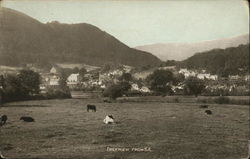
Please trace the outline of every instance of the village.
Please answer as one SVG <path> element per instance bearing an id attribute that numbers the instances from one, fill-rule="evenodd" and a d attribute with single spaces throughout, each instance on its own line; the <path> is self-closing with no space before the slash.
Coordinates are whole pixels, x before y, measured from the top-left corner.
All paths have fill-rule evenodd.
<path id="1" fill-rule="evenodd" d="M 186 68 L 178 68 L 175 66 L 168 66 L 164 67 L 152 68 L 144 70 L 139 70 L 134 68 L 130 66 L 122 65 L 115 67 L 104 70 L 104 68 L 94 66 L 74 64 L 67 65 L 59 64 L 54 65 L 47 71 L 42 70 L 37 68 L 30 64 L 23 68 L 14 69 L 10 67 L 1 67 L 1 75 L 12 74 L 16 74 L 18 70 L 25 69 L 29 69 L 40 74 L 40 93 L 46 93 L 48 88 L 55 88 L 59 87 L 59 82 L 63 72 L 68 72 L 64 74 L 67 85 L 71 91 L 83 91 L 87 92 L 96 91 L 102 91 L 110 85 L 112 84 L 116 84 L 120 81 L 120 77 L 124 74 L 128 74 L 132 77 L 129 82 L 131 86 L 130 92 L 134 92 L 141 93 L 145 95 L 151 95 L 152 91 L 146 82 L 146 78 L 156 69 L 161 70 L 168 70 L 172 72 L 177 76 L 181 76 L 181 80 L 178 84 L 172 85 L 172 89 L 175 95 L 183 95 L 184 84 L 184 80 L 190 77 L 195 77 L 205 82 L 206 86 L 205 90 L 203 94 L 208 95 L 248 95 L 250 91 L 248 83 L 250 79 L 249 74 L 244 76 L 236 75 L 230 75 L 226 78 L 215 75 L 208 73 L 204 70 L 196 71 L 198 70 L 190 70 Z"/>
<path id="2" fill-rule="evenodd" d="M 58 87 L 61 76 L 62 71 L 66 69 L 70 70 L 66 78 L 67 85 L 71 90 L 86 91 L 100 91 L 105 89 L 111 84 L 115 84 L 119 82 L 119 78 L 125 73 L 130 74 L 132 78 L 131 78 L 130 82 L 131 86 L 131 91 L 137 92 L 139 93 L 150 94 L 151 91 L 149 86 L 145 82 L 146 78 L 156 69 L 163 70 L 167 70 L 171 71 L 175 75 L 179 75 L 183 76 L 183 80 L 180 81 L 177 85 L 173 85 L 172 89 L 175 94 L 183 94 L 184 84 L 184 80 L 191 76 L 203 80 L 206 84 L 206 88 L 205 95 L 219 95 L 223 92 L 225 93 L 222 95 L 248 95 L 250 91 L 248 83 L 250 79 L 249 74 L 244 76 L 236 75 L 229 75 L 227 78 L 223 77 L 218 77 L 218 75 L 213 75 L 208 73 L 204 70 L 196 71 L 198 70 L 189 70 L 186 68 L 178 68 L 175 66 L 171 66 L 154 68 L 146 70 L 137 70 L 131 66 L 121 65 L 119 67 L 111 68 L 103 70 L 103 68 L 90 66 L 86 67 L 88 69 L 82 68 L 83 73 L 80 72 L 79 65 L 72 65 L 77 67 L 66 67 L 63 65 L 53 65 L 48 73 L 31 67 L 29 68 L 35 71 L 39 71 L 41 77 L 41 81 L 40 88 L 41 92 L 46 92 L 46 88 L 51 87 Z"/>

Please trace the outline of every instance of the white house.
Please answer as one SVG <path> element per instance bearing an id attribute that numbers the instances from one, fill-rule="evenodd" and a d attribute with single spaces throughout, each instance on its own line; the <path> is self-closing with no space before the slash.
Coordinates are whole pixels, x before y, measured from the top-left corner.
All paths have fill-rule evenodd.
<path id="1" fill-rule="evenodd" d="M 140 89 L 138 85 L 138 84 L 133 83 L 131 86 L 131 90 L 134 90 L 139 91 Z"/>
<path id="2" fill-rule="evenodd" d="M 210 79 L 214 80 L 217 80 L 218 79 L 218 75 L 212 75 L 211 74 Z"/>
<path id="3" fill-rule="evenodd" d="M 217 80 L 218 78 L 218 76 L 216 75 L 211 75 L 207 73 L 200 73 L 202 74 L 197 74 L 197 78 L 202 79 L 206 79 Z"/>
<path id="4" fill-rule="evenodd" d="M 131 85 L 131 90 L 134 90 L 146 93 L 150 92 L 150 89 L 148 87 L 144 86 L 143 85 L 140 89 L 137 83 L 136 85 L 135 83 Z"/>
<path id="5" fill-rule="evenodd" d="M 53 74 L 59 74 L 60 73 L 59 70 L 60 72 L 59 68 L 59 67 L 54 66 L 50 69 L 50 73 Z"/>
<path id="6" fill-rule="evenodd" d="M 184 69 L 180 69 L 179 72 L 180 73 L 184 75 L 185 77 L 186 78 L 192 76 L 196 76 L 196 73 L 193 71 L 187 70 L 186 68 Z"/>
<path id="7" fill-rule="evenodd" d="M 71 74 L 67 79 L 67 84 L 72 85 L 78 84 L 80 81 L 79 77 L 79 73 L 75 74 Z"/>
<path id="8" fill-rule="evenodd" d="M 143 87 L 139 90 L 142 92 L 148 93 L 151 92 L 149 88 L 145 86 L 141 86 Z"/>
<path id="9" fill-rule="evenodd" d="M 197 78 L 202 79 L 209 79 L 210 75 L 211 74 L 202 73 L 201 74 L 197 74 Z"/>
<path id="10" fill-rule="evenodd" d="M 250 79 L 250 75 L 246 75 L 244 78 L 245 81 L 249 81 Z"/>
<path id="11" fill-rule="evenodd" d="M 49 85 L 54 86 L 60 85 L 59 84 L 59 80 L 61 79 L 57 76 L 56 75 L 52 76 L 49 80 Z"/>
<path id="12" fill-rule="evenodd" d="M 236 80 L 240 79 L 240 76 L 238 75 L 230 75 L 229 78 L 231 80 Z"/>

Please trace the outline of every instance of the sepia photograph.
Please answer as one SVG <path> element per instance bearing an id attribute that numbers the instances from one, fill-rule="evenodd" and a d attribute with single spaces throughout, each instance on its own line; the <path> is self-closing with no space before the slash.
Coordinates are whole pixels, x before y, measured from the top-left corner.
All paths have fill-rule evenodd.
<path id="1" fill-rule="evenodd" d="M 245 0 L 0 0 L 0 159 L 250 159 L 250 102 L 249 23 L 249 2 Z"/>

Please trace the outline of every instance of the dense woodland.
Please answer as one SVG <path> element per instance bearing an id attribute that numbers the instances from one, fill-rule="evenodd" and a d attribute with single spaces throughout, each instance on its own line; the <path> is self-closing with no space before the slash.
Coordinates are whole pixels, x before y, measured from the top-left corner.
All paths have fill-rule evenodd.
<path id="1" fill-rule="evenodd" d="M 198 53 L 191 57 L 179 63 L 179 66 L 183 67 L 187 67 L 189 69 L 195 69 L 199 70 L 204 69 L 213 74 L 217 74 L 223 77 L 225 77 L 229 75 L 243 75 L 249 72 L 249 44 L 245 45 L 241 45 L 237 47 L 233 48 L 221 49 L 216 49 L 202 53 Z"/>

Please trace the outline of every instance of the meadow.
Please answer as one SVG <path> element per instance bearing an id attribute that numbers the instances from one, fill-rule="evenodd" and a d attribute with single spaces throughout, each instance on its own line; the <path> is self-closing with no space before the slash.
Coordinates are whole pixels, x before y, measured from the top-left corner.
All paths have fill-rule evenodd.
<path id="1" fill-rule="evenodd" d="M 48 159 L 66 158 L 87 159 L 234 159 L 246 157 L 248 153 L 247 147 L 249 136 L 249 105 L 239 105 L 209 104 L 209 109 L 214 113 L 211 115 L 206 115 L 205 109 L 199 108 L 200 104 L 190 102 L 180 99 L 183 102 L 175 103 L 160 101 L 160 97 L 154 100 L 143 102 L 137 98 L 131 98 L 132 101 L 121 99 L 114 103 L 104 103 L 101 98 L 91 99 L 76 99 L 29 101 L 7 103 L 0 107 L 0 114 L 4 114 L 8 115 L 8 120 L 6 125 L 0 127 L 0 151 L 7 157 L 11 159 L 25 158 Z M 112 113 L 116 123 L 107 125 L 103 123 L 103 118 Z M 22 116 L 32 116 L 36 122 L 26 123 L 18 120 Z M 95 104 L 97 107 L 97 112 L 87 112 L 86 107 L 87 104 Z"/>

